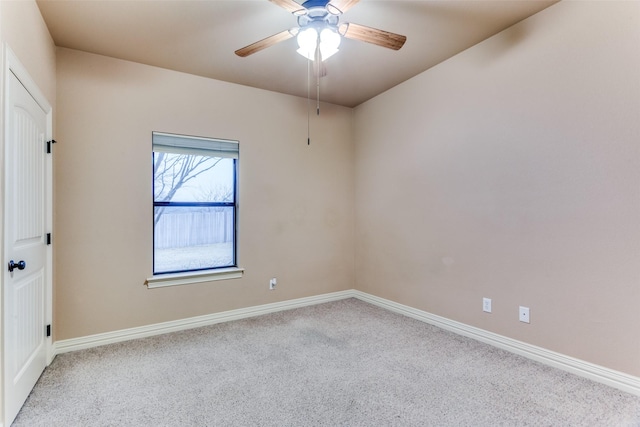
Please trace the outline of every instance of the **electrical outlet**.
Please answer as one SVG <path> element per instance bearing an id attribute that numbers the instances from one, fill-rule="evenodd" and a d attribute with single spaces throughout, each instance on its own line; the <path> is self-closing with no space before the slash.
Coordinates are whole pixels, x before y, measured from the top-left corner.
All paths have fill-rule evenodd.
<path id="1" fill-rule="evenodd" d="M 277 282 L 276 278 L 271 278 L 269 284 L 269 288 L 270 290 L 274 290 L 276 287 Z"/>
<path id="2" fill-rule="evenodd" d="M 491 308 L 492 300 L 489 298 L 483 298 L 483 311 L 489 313 L 493 312 L 492 311 L 492 306 Z"/>
<path id="3" fill-rule="evenodd" d="M 529 323 L 530 323 L 530 315 L 529 308 L 527 307 L 520 306 L 519 309 L 519 318 L 520 322 Z"/>

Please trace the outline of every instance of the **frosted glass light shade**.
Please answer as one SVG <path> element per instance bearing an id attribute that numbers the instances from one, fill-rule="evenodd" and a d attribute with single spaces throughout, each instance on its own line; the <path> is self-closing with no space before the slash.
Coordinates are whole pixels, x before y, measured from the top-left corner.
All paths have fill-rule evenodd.
<path id="1" fill-rule="evenodd" d="M 319 44 L 321 60 L 324 61 L 333 55 L 338 52 L 341 40 L 341 36 L 336 31 L 329 28 L 323 28 L 319 35 L 317 31 L 314 27 L 308 27 L 298 33 L 297 40 L 299 48 L 297 52 L 301 55 L 312 61 L 315 60 L 316 50 Z"/>
<path id="2" fill-rule="evenodd" d="M 318 34 L 315 28 L 309 27 L 299 32 L 297 36 L 297 40 L 299 48 L 297 51 L 299 54 L 305 57 L 310 60 L 314 60 L 316 50 L 318 41 Z"/>
<path id="3" fill-rule="evenodd" d="M 328 28 L 326 28 L 321 31 L 320 38 L 320 48 L 322 61 L 326 60 L 333 55 L 338 52 L 338 48 L 340 44 L 341 40 L 340 35 L 336 32 Z"/>

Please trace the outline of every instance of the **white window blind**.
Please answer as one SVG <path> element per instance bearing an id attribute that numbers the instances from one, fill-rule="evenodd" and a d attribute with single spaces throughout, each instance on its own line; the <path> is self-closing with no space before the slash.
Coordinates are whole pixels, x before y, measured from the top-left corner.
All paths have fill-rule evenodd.
<path id="1" fill-rule="evenodd" d="M 227 158 L 239 159 L 239 143 L 236 141 L 179 135 L 157 132 L 153 132 L 152 140 L 154 152 L 162 152 Z"/>

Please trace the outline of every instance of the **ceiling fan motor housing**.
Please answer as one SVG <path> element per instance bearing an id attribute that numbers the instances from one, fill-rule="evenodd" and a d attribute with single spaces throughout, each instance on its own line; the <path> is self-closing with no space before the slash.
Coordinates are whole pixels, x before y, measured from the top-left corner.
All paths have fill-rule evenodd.
<path id="1" fill-rule="evenodd" d="M 304 28 L 308 26 L 312 26 L 317 27 L 317 29 L 328 26 L 336 29 L 339 21 L 339 16 L 332 14 L 327 10 L 326 5 L 329 2 L 322 0 L 309 0 L 302 5 L 306 8 L 305 14 L 298 16 L 297 21 L 300 28 Z M 309 3 L 315 3 L 310 7 L 305 7 Z"/>
<path id="2" fill-rule="evenodd" d="M 329 0 L 308 0 L 304 2 L 303 1 L 302 5 L 305 9 L 309 10 L 313 8 L 326 8 L 326 7 L 329 2 Z"/>

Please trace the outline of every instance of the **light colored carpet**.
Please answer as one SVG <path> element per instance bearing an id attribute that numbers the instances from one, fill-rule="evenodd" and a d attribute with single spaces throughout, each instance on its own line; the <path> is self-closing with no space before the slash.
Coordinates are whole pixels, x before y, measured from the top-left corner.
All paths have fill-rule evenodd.
<path id="1" fill-rule="evenodd" d="M 525 426 L 640 426 L 640 398 L 576 376 L 353 299 L 348 299 L 264 316 L 59 355 L 45 371 L 15 421 L 14 426 Z"/>

